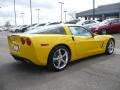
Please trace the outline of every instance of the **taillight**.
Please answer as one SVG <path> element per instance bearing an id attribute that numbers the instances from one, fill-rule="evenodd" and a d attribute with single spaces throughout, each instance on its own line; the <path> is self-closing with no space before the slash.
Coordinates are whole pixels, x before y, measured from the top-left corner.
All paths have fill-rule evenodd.
<path id="1" fill-rule="evenodd" d="M 26 38 L 27 45 L 31 46 L 29 45 L 31 45 L 31 41 L 30 38 Z"/>
<path id="2" fill-rule="evenodd" d="M 25 40 L 22 36 L 21 41 L 23 45 L 25 44 Z"/>

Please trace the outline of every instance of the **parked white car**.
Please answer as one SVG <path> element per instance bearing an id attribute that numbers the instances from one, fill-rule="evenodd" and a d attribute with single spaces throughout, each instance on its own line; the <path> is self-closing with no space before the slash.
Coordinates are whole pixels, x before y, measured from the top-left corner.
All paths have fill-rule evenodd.
<path id="1" fill-rule="evenodd" d="M 82 26 L 88 29 L 90 29 L 94 26 L 95 26 L 101 22 L 97 22 L 97 23 L 86 24 Z"/>
<path id="2" fill-rule="evenodd" d="M 5 27 L 3 26 L 1 27 L 0 28 L 0 32 L 4 31 L 8 31 L 9 27 Z"/>
<path id="3" fill-rule="evenodd" d="M 32 26 L 26 29 L 28 30 L 32 30 L 39 27 L 47 25 L 45 24 L 47 23 L 43 23 L 41 24 L 37 24 Z"/>
<path id="4" fill-rule="evenodd" d="M 8 31 L 12 32 L 16 32 L 20 30 L 21 28 L 21 26 L 15 26 L 13 27 Z"/>
<path id="5" fill-rule="evenodd" d="M 96 23 L 99 23 L 99 21 L 93 20 L 82 20 L 76 23 L 77 24 L 83 26 L 84 25 Z"/>
<path id="6" fill-rule="evenodd" d="M 0 27 L 0 32 L 4 30 L 2 29 L 4 28 Z"/>

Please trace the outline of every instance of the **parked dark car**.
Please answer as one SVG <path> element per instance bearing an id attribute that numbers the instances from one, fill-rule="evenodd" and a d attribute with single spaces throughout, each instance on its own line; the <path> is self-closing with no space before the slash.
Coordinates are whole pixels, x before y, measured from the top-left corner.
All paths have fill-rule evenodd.
<path id="1" fill-rule="evenodd" d="M 23 32 L 30 26 L 28 25 L 24 25 L 20 26 L 15 26 L 8 30 L 11 32 Z"/>
<path id="2" fill-rule="evenodd" d="M 99 23 L 99 21 L 95 20 L 80 20 L 82 21 L 78 21 L 76 24 L 83 26 L 84 25 L 90 24 Z"/>
<path id="3" fill-rule="evenodd" d="M 109 34 L 116 33 L 120 32 L 120 18 L 113 18 L 111 19 L 107 19 L 100 23 L 92 27 L 91 26 L 91 31 L 96 33 L 99 34 Z"/>
<path id="4" fill-rule="evenodd" d="M 29 29 L 30 25 L 23 25 L 20 30 L 20 32 L 25 32 L 27 29 L 28 27 Z"/>

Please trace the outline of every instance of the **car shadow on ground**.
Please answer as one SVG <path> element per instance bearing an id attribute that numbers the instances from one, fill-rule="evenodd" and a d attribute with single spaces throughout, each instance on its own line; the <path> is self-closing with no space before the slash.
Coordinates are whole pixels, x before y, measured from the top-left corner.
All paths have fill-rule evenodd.
<path id="1" fill-rule="evenodd" d="M 116 56 L 115 54 L 109 55 L 101 54 L 99 55 L 91 56 L 86 58 L 80 59 L 69 63 L 66 69 L 62 71 L 59 72 L 65 72 L 63 71 L 67 72 L 65 71 L 69 72 L 69 69 L 72 69 L 73 66 L 73 68 L 76 67 L 76 70 L 78 66 L 79 68 L 78 67 L 79 70 L 83 68 L 88 67 L 94 64 L 98 64 L 100 62 L 105 61 L 110 59 L 108 58 L 112 58 Z M 52 71 L 51 71 L 46 67 L 42 66 L 38 66 L 31 63 L 24 63 L 17 61 L 18 62 L 14 62 L 7 64 L 6 65 L 12 69 L 16 71 L 24 72 L 31 73 L 53 73 L 51 72 L 55 73 Z M 74 71 L 76 71 L 75 69 Z"/>
<path id="2" fill-rule="evenodd" d="M 91 57 L 90 57 L 83 59 L 72 62 L 71 62 L 65 70 L 58 72 L 54 72 L 50 71 L 44 67 L 38 66 L 31 64 L 26 64 L 18 62 L 12 62 L 5 64 L 1 65 L 0 72 L 0 79 L 3 85 L 6 85 L 2 87 L 5 88 L 9 88 L 4 90 L 14 90 L 15 87 L 26 87 L 26 88 L 30 86 L 30 85 L 34 86 L 38 85 L 42 85 L 49 82 L 50 81 L 59 80 L 59 78 L 67 77 L 68 76 L 74 74 L 72 73 L 80 72 L 82 69 L 91 67 L 91 66 L 95 64 L 99 64 L 101 62 L 108 60 L 110 60 L 110 58 L 114 58 L 116 55 L 112 54 L 114 55 L 108 55 L 100 54 L 102 55 L 98 55 Z M 10 81 L 11 83 L 8 82 Z M 10 88 L 12 89 L 9 89 Z"/>
<path id="3" fill-rule="evenodd" d="M 77 67 L 75 66 L 79 65 L 79 68 L 84 68 L 89 67 L 95 64 L 98 64 L 104 61 L 110 60 L 110 58 L 112 58 L 116 56 L 115 54 L 110 55 L 102 54 L 98 54 L 100 55 L 96 55 L 88 57 L 81 59 L 71 62 L 70 62 L 69 66 L 70 68 L 73 67 Z"/>

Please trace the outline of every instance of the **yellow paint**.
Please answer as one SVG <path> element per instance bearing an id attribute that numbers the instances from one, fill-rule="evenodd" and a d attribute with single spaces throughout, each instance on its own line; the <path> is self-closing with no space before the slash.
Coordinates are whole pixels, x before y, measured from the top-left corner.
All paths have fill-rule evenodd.
<path id="1" fill-rule="evenodd" d="M 106 46 L 107 43 L 110 38 L 114 38 L 110 35 L 97 35 L 93 37 L 91 36 L 77 36 L 71 35 L 71 33 L 67 25 L 63 25 L 67 35 L 51 34 L 53 35 L 47 34 L 42 35 L 38 34 L 13 34 L 17 36 L 11 37 L 13 36 L 9 35 L 8 41 L 10 53 L 17 56 L 23 57 L 30 60 L 31 61 L 35 64 L 40 65 L 47 65 L 48 56 L 51 50 L 57 45 L 63 44 L 68 46 L 70 48 L 71 52 L 71 60 L 69 61 L 79 60 L 77 59 L 83 58 L 89 56 L 98 54 L 103 53 L 105 52 Z M 23 45 L 22 46 L 20 38 L 23 37 L 26 39 L 26 37 L 30 38 L 32 43 L 32 45 L 28 46 L 25 42 L 25 45 Z M 14 44 L 17 44 L 19 46 L 19 50 L 18 51 L 14 51 L 12 47 L 13 47 Z M 48 44 L 48 46 L 41 46 L 41 44 Z M 72 40 L 72 37 L 74 37 L 74 40 Z"/>

